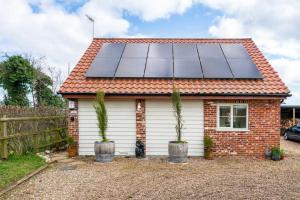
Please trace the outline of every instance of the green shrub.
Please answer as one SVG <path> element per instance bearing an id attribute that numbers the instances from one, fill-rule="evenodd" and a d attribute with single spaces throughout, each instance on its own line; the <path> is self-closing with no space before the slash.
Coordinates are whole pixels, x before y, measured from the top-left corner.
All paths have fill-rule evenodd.
<path id="1" fill-rule="evenodd" d="M 102 138 L 102 142 L 107 142 L 109 141 L 106 136 L 106 133 L 108 121 L 106 108 L 104 98 L 105 94 L 104 91 L 100 90 L 97 93 L 96 101 L 94 105 L 94 106 L 97 116 L 99 130 L 99 134 Z"/>
<path id="2" fill-rule="evenodd" d="M 182 141 L 182 132 L 183 126 L 182 111 L 182 107 L 180 93 L 179 89 L 178 89 L 174 86 L 173 85 L 172 100 L 173 108 L 176 120 L 176 127 L 175 125 L 177 136 L 177 143 L 182 143 L 185 141 Z"/>
<path id="3" fill-rule="evenodd" d="M 281 151 L 279 147 L 272 147 L 271 150 L 272 155 L 281 155 Z"/>
<path id="4" fill-rule="evenodd" d="M 204 148 L 208 149 L 212 149 L 213 145 L 213 140 L 210 136 L 206 135 L 204 137 Z"/>
<path id="5" fill-rule="evenodd" d="M 77 144 L 77 143 L 74 139 L 73 137 L 69 136 L 68 135 L 67 140 L 68 146 L 73 146 Z"/>

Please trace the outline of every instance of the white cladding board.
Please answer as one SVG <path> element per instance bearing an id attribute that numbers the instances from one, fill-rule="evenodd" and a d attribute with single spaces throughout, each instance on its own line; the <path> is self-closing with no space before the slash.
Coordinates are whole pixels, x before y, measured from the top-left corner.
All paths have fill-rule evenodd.
<path id="1" fill-rule="evenodd" d="M 175 119 L 172 107 L 171 101 L 146 100 L 146 152 L 148 156 L 155 155 L 168 155 L 168 142 L 176 139 L 175 123 Z M 200 100 L 182 100 L 182 112 L 184 123 L 184 127 L 183 132 L 182 139 L 188 142 L 188 156 L 203 156 L 204 148 L 203 144 L 204 130 L 203 102 Z"/>
<path id="2" fill-rule="evenodd" d="M 115 142 L 115 155 L 135 155 L 136 129 L 135 100 L 130 101 L 106 101 L 106 105 L 108 118 L 107 138 Z M 97 119 L 95 111 L 93 105 L 93 101 L 83 100 L 79 100 L 78 104 L 79 120 L 79 155 L 94 155 L 94 142 L 101 139 L 98 133 Z"/>

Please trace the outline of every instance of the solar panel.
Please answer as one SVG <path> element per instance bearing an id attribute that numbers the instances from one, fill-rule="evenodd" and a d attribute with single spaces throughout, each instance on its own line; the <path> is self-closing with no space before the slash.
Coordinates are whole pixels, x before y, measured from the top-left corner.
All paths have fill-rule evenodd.
<path id="1" fill-rule="evenodd" d="M 104 43 L 100 49 L 96 57 L 99 58 L 109 58 L 116 57 L 120 58 L 124 49 L 125 45 L 124 43 Z"/>
<path id="2" fill-rule="evenodd" d="M 201 58 L 200 56 L 201 66 L 202 64 L 203 74 L 204 78 L 233 78 L 233 76 L 227 62 L 226 61 L 224 57 L 222 58 Z"/>
<path id="3" fill-rule="evenodd" d="M 179 78 L 203 78 L 203 75 L 200 63 L 199 58 L 191 58 L 187 59 L 174 59 L 174 77 Z"/>
<path id="4" fill-rule="evenodd" d="M 181 43 L 179 44 L 173 44 L 174 59 L 191 58 L 198 58 L 197 47 L 196 49 L 196 44 L 190 43 Z"/>
<path id="5" fill-rule="evenodd" d="M 122 57 L 127 58 L 142 58 L 147 57 L 148 49 L 149 44 L 141 43 L 127 43 L 124 51 Z"/>
<path id="6" fill-rule="evenodd" d="M 145 68 L 146 58 L 122 58 L 120 62 L 116 72 L 115 77 L 143 77 Z"/>
<path id="7" fill-rule="evenodd" d="M 87 71 L 85 75 L 87 76 L 85 77 L 114 77 L 115 72 L 117 68 L 119 60 L 119 58 L 95 58 L 90 67 Z"/>
<path id="8" fill-rule="evenodd" d="M 172 44 L 170 43 L 151 43 L 149 47 L 149 51 L 148 56 L 150 58 L 167 58 L 171 59 L 173 55 L 172 54 Z"/>
<path id="9" fill-rule="evenodd" d="M 150 77 L 154 78 L 163 77 L 173 77 L 173 60 L 171 59 L 164 59 L 152 58 L 148 58 L 146 66 L 145 75 L 143 76 L 150 78 Z"/>
<path id="10" fill-rule="evenodd" d="M 217 58 L 224 57 L 224 55 L 221 48 L 219 44 L 197 44 L 198 51 L 200 58 Z"/>
<path id="11" fill-rule="evenodd" d="M 262 75 L 253 62 L 246 49 L 242 44 L 227 44 L 205 43 L 129 43 L 104 43 L 86 73 L 86 77 L 135 77 L 140 78 L 144 77 L 155 78 L 171 78 L 173 77 L 180 78 L 262 78 Z"/>
<path id="12" fill-rule="evenodd" d="M 228 58 L 249 58 L 250 60 L 250 57 L 247 51 L 243 45 L 241 44 L 221 44 L 221 48 L 222 48 L 224 53 L 227 59 Z"/>
<path id="13" fill-rule="evenodd" d="M 252 61 L 252 60 L 246 58 L 237 59 L 231 58 L 227 58 L 227 60 L 232 70 L 233 74 L 235 78 L 262 78 L 262 76 L 260 72 Z"/>

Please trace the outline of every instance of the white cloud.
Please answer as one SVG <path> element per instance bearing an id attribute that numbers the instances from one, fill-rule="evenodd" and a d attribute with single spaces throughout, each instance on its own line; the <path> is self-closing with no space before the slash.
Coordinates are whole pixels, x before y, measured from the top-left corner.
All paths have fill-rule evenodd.
<path id="1" fill-rule="evenodd" d="M 131 24 L 123 15 L 134 15 L 147 22 L 151 22 L 160 19 L 166 19 L 175 14 L 181 14 L 194 5 L 200 3 L 214 10 L 219 10 L 222 14 L 216 18 L 209 29 L 211 35 L 217 37 L 252 37 L 256 43 L 271 60 L 271 62 L 279 72 L 284 81 L 290 86 L 298 80 L 300 70 L 296 70 L 300 62 L 300 36 L 299 32 L 300 22 L 300 0 L 275 0 L 271 2 L 266 0 L 249 0 L 241 2 L 240 0 L 162 0 L 159 1 L 147 0 L 91 0 L 86 2 L 82 0 L 65 1 L 68 3 L 59 4 L 54 0 L 0 0 L 0 52 L 6 52 L 29 53 L 40 56 L 46 56 L 50 65 L 61 68 L 66 74 L 68 62 L 73 67 L 91 41 L 91 23 L 86 19 L 85 14 L 92 16 L 95 20 L 95 37 L 124 37 L 129 36 L 128 32 Z M 70 6 L 69 2 L 82 3 L 81 7 L 71 12 L 63 7 Z M 135 37 L 144 37 L 144 33 L 137 33 Z M 293 93 L 298 94 L 300 91 L 293 89 Z M 29 5 L 33 5 L 37 10 L 33 10 Z"/>
<path id="2" fill-rule="evenodd" d="M 281 76 L 285 83 L 290 84 L 299 84 L 300 86 L 300 60 L 293 60 L 284 58 L 281 58 L 277 59 L 271 59 L 270 62 L 272 65 Z"/>
<path id="3" fill-rule="evenodd" d="M 300 1 L 296 0 L 273 0 L 272 2 L 265 0 L 249 0 L 247 1 L 231 0 L 226 1 L 222 0 L 198 0 L 196 1 L 211 8 L 223 12 L 222 16 L 217 17 L 216 21 L 209 29 L 210 34 L 216 37 L 251 37 L 270 60 L 272 64 L 278 72 L 288 87 L 293 88 L 292 91 L 293 96 L 290 101 L 293 102 L 300 102 L 300 87 L 295 89 L 294 85 L 299 84 L 300 70 L 300 36 L 299 32 L 300 22 L 299 17 L 300 19 Z"/>
<path id="4" fill-rule="evenodd" d="M 0 52 L 24 53 L 41 56 L 46 56 L 50 65 L 60 68 L 66 77 L 68 63 L 73 67 L 89 44 L 91 39 L 92 24 L 87 20 L 85 15 L 88 14 L 95 19 L 95 37 L 127 37 L 130 24 L 124 17 L 124 13 L 131 15 L 136 15 L 146 21 L 153 21 L 162 18 L 167 18 L 174 14 L 181 14 L 192 5 L 192 0 L 165 0 L 159 1 L 159 5 L 151 0 L 113 0 L 109 1 L 105 0 L 91 0 L 86 2 L 79 0 L 68 1 L 69 3 L 58 4 L 55 0 L 0 0 Z M 70 2 L 75 3 L 84 3 L 81 7 L 72 12 L 67 11 L 63 6 L 71 6 Z M 146 35 L 139 33 L 134 36 L 141 37 Z M 31 6 L 35 7 L 34 11 Z"/>

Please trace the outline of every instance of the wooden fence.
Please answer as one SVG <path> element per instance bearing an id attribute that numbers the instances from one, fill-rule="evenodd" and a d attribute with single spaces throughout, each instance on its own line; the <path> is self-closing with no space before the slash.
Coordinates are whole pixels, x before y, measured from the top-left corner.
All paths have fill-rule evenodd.
<path id="1" fill-rule="evenodd" d="M 62 144 L 66 142 L 67 130 L 67 124 L 66 115 L 35 117 L 18 117 L 8 118 L 4 115 L 0 120 L 0 154 L 3 159 L 7 159 L 10 152 L 12 151 L 15 153 L 20 154 L 24 153 L 28 151 L 37 151 L 48 148 L 57 147 Z"/>

